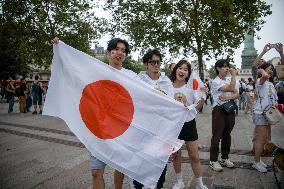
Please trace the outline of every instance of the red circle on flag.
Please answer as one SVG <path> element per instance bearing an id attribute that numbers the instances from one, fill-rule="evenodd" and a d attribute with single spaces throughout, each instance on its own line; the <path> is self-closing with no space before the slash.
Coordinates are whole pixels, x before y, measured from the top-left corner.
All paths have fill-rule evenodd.
<path id="1" fill-rule="evenodd" d="M 128 129 L 133 118 L 134 111 L 134 107 L 132 99 L 130 95 L 126 89 L 121 85 L 113 81 L 107 80 L 100 80 L 93 83 L 88 84 L 83 90 L 81 99 L 80 100 L 79 110 L 83 121 L 89 130 L 100 139 L 112 139 L 117 137 L 121 135 Z"/>
<path id="2" fill-rule="evenodd" d="M 193 90 L 197 90 L 199 85 L 197 80 L 195 79 L 193 79 Z"/>

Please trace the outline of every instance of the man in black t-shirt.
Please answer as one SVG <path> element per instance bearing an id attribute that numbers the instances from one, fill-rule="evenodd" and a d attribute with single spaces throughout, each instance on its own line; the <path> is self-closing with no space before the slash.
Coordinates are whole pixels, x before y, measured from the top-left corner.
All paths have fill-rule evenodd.
<path id="1" fill-rule="evenodd" d="M 26 82 L 24 78 L 21 78 L 21 83 L 19 87 L 19 92 L 18 96 L 19 102 L 19 109 L 20 113 L 25 113 L 26 111 L 25 112 L 26 100 L 26 95 L 27 91 Z"/>

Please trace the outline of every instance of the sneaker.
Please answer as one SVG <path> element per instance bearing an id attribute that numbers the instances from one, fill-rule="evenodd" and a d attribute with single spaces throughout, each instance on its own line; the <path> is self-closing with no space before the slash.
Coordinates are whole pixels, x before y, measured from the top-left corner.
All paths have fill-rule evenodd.
<path id="1" fill-rule="evenodd" d="M 260 164 L 265 168 L 267 168 L 267 165 L 261 160 L 260 159 Z M 252 162 L 255 163 L 255 161 Z"/>
<path id="2" fill-rule="evenodd" d="M 209 167 L 213 169 L 214 171 L 218 171 L 219 172 L 223 170 L 223 169 L 219 162 L 217 161 L 213 162 L 215 161 L 210 161 L 209 163 Z"/>
<path id="3" fill-rule="evenodd" d="M 185 188 L 185 186 L 184 182 L 180 181 L 182 182 L 179 182 L 175 183 L 175 185 L 171 188 L 174 189 L 181 189 Z"/>
<path id="4" fill-rule="evenodd" d="M 256 170 L 260 172 L 265 173 L 267 172 L 267 169 L 265 167 L 264 168 L 260 162 L 256 163 L 254 162 L 252 165 L 252 167 L 256 169 Z"/>
<path id="5" fill-rule="evenodd" d="M 260 160 L 261 165 L 266 168 L 267 168 L 267 164 L 266 164 L 262 161 Z"/>
<path id="6" fill-rule="evenodd" d="M 196 188 L 197 189 L 208 189 L 207 186 L 203 185 L 201 186 L 197 185 Z"/>
<path id="7" fill-rule="evenodd" d="M 220 162 L 220 164 L 229 168 L 233 168 L 234 167 L 234 163 L 232 162 L 228 159 L 221 159 Z"/>
<path id="8" fill-rule="evenodd" d="M 35 111 L 31 114 L 37 114 L 37 111 Z"/>

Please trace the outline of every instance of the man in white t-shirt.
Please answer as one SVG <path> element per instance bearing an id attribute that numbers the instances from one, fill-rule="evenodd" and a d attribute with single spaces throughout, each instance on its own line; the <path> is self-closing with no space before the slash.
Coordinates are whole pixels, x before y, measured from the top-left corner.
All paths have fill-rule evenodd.
<path id="1" fill-rule="evenodd" d="M 230 151 L 231 141 L 231 136 L 230 134 L 235 124 L 235 111 L 229 112 L 225 111 L 222 105 L 228 101 L 237 99 L 239 96 L 238 90 L 236 87 L 236 73 L 235 69 L 229 67 L 229 62 L 225 59 L 220 59 L 215 64 L 215 69 L 217 76 L 212 82 L 211 88 L 212 92 L 211 92 L 213 99 L 212 122 L 212 134 L 210 152 L 210 161 L 209 165 L 213 170 L 218 171 L 222 171 L 223 169 L 220 163 L 223 165 L 231 168 L 235 165 L 230 161 L 228 156 Z M 219 164 L 218 160 L 219 144 L 221 140 L 221 159 Z M 230 73 L 232 77 L 226 77 Z"/>
<path id="2" fill-rule="evenodd" d="M 163 93 L 172 97 L 173 97 L 173 90 L 172 83 L 168 77 L 169 76 L 166 76 L 164 72 L 161 72 L 161 66 L 162 56 L 159 50 L 155 49 L 153 50 L 149 50 L 143 57 L 143 63 L 146 70 L 147 71 L 141 71 L 138 75 L 142 80 Z M 157 189 L 159 189 L 163 188 L 163 185 L 165 181 L 167 166 L 166 166 L 163 171 L 158 181 L 157 185 Z M 136 189 L 142 189 L 144 186 L 140 183 L 134 180 L 133 183 Z"/>
<path id="3" fill-rule="evenodd" d="M 140 79 L 137 74 L 130 70 L 126 69 L 123 68 L 122 65 L 126 57 L 130 51 L 129 45 L 128 42 L 122 39 L 118 38 L 114 38 L 108 42 L 107 50 L 107 54 L 109 59 L 109 65 L 114 68 L 118 70 L 122 73 L 128 76 L 129 78 L 136 79 L 140 80 Z M 104 177 L 103 178 L 104 171 L 106 164 L 92 155 L 90 153 L 90 159 L 91 169 L 93 180 L 93 188 L 96 189 L 103 189 L 105 188 Z M 123 174 L 117 171 L 115 171 L 114 179 L 115 187 L 117 189 L 121 189 L 124 176 Z M 59 42 L 59 38 L 55 37 L 51 42 L 56 44 Z"/>

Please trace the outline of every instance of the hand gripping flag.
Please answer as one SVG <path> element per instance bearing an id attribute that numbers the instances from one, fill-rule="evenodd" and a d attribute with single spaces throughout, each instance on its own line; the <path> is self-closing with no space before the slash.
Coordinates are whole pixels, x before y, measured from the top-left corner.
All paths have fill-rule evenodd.
<path id="1" fill-rule="evenodd" d="M 119 71 L 104 63 L 61 42 L 53 47 L 54 54 L 51 69 L 51 77 L 44 108 L 43 114 L 62 118 L 71 130 L 94 156 L 107 164 L 111 167 L 142 183 L 147 187 L 154 188 L 166 164 L 174 146 L 176 145 L 178 136 L 185 121 L 193 120 L 197 112 L 193 106 L 186 108 L 180 103 L 176 101 L 139 80 L 128 77 Z"/>

